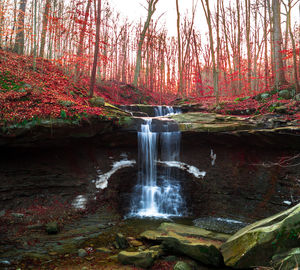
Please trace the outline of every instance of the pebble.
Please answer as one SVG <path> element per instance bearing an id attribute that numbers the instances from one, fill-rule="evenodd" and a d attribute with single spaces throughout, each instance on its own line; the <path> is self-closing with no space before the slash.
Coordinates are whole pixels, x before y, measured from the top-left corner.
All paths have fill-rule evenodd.
<path id="1" fill-rule="evenodd" d="M 88 253 L 83 249 L 79 249 L 78 252 L 78 256 L 80 257 L 84 257 L 88 255 Z"/>

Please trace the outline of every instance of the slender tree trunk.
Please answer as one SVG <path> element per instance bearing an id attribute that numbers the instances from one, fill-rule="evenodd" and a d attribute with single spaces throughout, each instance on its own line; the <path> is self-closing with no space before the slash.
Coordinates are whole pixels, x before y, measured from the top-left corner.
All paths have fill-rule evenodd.
<path id="1" fill-rule="evenodd" d="M 180 26 L 180 14 L 178 0 L 176 0 L 177 21 L 177 34 L 178 52 L 178 89 L 177 94 L 183 94 L 183 90 L 182 73 L 182 54 L 181 43 Z"/>
<path id="2" fill-rule="evenodd" d="M 79 43 L 77 52 L 77 56 L 78 58 L 75 67 L 75 75 L 76 79 L 78 79 L 80 70 L 78 60 L 82 61 L 81 60 L 81 58 L 83 53 L 84 43 L 84 39 L 87 27 L 87 23 L 89 15 L 90 8 L 91 6 L 91 1 L 93 0 L 88 0 L 85 12 L 85 15 L 83 24 L 81 28 L 80 35 Z"/>
<path id="3" fill-rule="evenodd" d="M 238 64 L 238 91 L 240 94 L 241 90 L 241 84 L 242 80 L 241 67 L 241 32 L 240 13 L 240 6 L 239 1 L 241 0 L 236 0 L 237 16 L 238 30 L 237 43 L 238 55 L 237 57 L 238 61 L 237 66 Z"/>
<path id="4" fill-rule="evenodd" d="M 101 0 L 98 0 L 97 12 L 96 31 L 96 39 L 95 44 L 94 59 L 93 66 L 92 70 L 90 88 L 90 97 L 92 97 L 94 93 L 94 88 L 96 77 L 97 65 L 99 50 L 100 32 L 101 11 Z"/>
<path id="5" fill-rule="evenodd" d="M 27 0 L 21 0 L 20 4 L 20 8 L 18 16 L 17 25 L 17 32 L 15 41 L 15 45 L 13 51 L 19 54 L 23 54 L 24 52 L 24 28 L 25 16 Z"/>
<path id="6" fill-rule="evenodd" d="M 280 9 L 280 0 L 272 0 L 273 18 L 273 39 L 275 55 L 274 54 L 275 74 L 275 78 L 274 87 L 278 89 L 281 85 L 285 85 L 287 82 L 285 78 L 284 70 L 283 69 L 283 63 L 281 51 L 282 37 L 281 30 Z"/>
<path id="7" fill-rule="evenodd" d="M 250 86 L 250 93 L 251 91 L 251 53 L 250 36 L 250 7 L 250 0 L 245 0 L 246 14 L 246 34 L 247 52 L 247 62 L 248 66 L 247 75 L 248 77 L 247 82 L 249 88 Z"/>
<path id="8" fill-rule="evenodd" d="M 49 13 L 51 2 L 51 0 L 47 0 L 45 6 L 44 14 L 43 16 L 42 29 L 41 40 L 40 49 L 40 53 L 39 55 L 42 59 L 44 56 L 44 51 L 46 38 L 46 34 L 48 26 L 48 21 Z"/>
<path id="9" fill-rule="evenodd" d="M 138 46 L 136 62 L 134 77 L 133 85 L 137 87 L 141 68 L 142 52 L 142 48 L 147 30 L 148 30 L 152 16 L 154 13 L 156 9 L 156 5 L 158 1 L 159 0 L 148 0 L 148 13 L 147 18 L 144 25 L 138 44 Z"/>
<path id="10" fill-rule="evenodd" d="M 217 71 L 215 58 L 214 45 L 212 29 L 211 18 L 211 14 L 209 4 L 209 0 L 204 0 L 201 0 L 202 5 L 204 10 L 209 30 L 210 49 L 212 58 L 213 72 L 214 91 L 214 93 L 216 97 L 216 104 L 218 107 L 219 101 L 219 94 L 218 83 L 219 85 L 218 78 L 218 73 Z M 204 2 L 205 1 L 206 5 L 205 6 Z"/>
<path id="11" fill-rule="evenodd" d="M 298 76 L 297 69 L 297 62 L 296 49 L 296 45 L 292 30 L 291 23 L 291 0 L 288 0 L 288 6 L 287 19 L 288 29 L 292 45 L 293 53 L 293 59 L 294 75 L 296 90 L 297 93 L 300 93 L 300 88 Z"/>
<path id="12" fill-rule="evenodd" d="M 264 0 L 264 43 L 265 47 L 264 49 L 264 53 L 265 75 L 265 87 L 267 88 L 269 84 L 269 73 L 268 56 L 268 39 L 267 34 L 268 36 L 267 27 L 267 0 Z"/>

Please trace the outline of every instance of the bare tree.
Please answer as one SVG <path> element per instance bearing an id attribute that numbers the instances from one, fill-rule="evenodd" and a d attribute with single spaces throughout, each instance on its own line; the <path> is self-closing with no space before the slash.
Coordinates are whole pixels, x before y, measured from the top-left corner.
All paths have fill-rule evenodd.
<path id="1" fill-rule="evenodd" d="M 13 51 L 19 54 L 23 54 L 24 52 L 24 25 L 26 8 L 27 0 L 21 0 L 20 5 L 17 23 L 17 31 L 16 35 L 15 44 Z"/>
<path id="2" fill-rule="evenodd" d="M 212 28 L 211 19 L 211 13 L 209 5 L 209 0 L 205 0 L 201 0 L 202 5 L 205 15 L 208 26 L 209 32 L 210 50 L 212 58 L 213 79 L 214 85 L 214 93 L 216 97 L 216 103 L 218 106 L 219 102 L 219 89 L 218 72 L 216 66 L 215 54 L 214 49 L 214 45 Z M 218 1 L 218 6 L 219 4 L 219 0 Z"/>
<path id="3" fill-rule="evenodd" d="M 148 30 L 152 16 L 154 13 L 156 9 L 156 5 L 158 1 L 159 0 L 147 0 L 148 4 L 148 8 L 147 9 L 148 13 L 146 21 L 145 20 L 144 26 L 139 38 L 137 54 L 136 63 L 135 68 L 133 85 L 137 86 L 138 81 L 140 73 L 141 68 L 142 52 L 142 48 L 147 30 Z"/>
<path id="4" fill-rule="evenodd" d="M 51 2 L 51 0 L 47 0 L 45 6 L 43 17 L 42 29 L 41 40 L 40 49 L 40 53 L 39 55 L 42 59 L 44 56 L 44 50 L 45 46 L 46 34 L 48 26 L 48 21 L 49 13 Z"/>
<path id="5" fill-rule="evenodd" d="M 275 79 L 274 86 L 278 89 L 281 85 L 285 85 L 287 83 L 284 72 L 283 67 L 283 62 L 281 50 L 282 38 L 281 28 L 280 9 L 280 0 L 272 0 L 273 20 L 273 37 L 274 55 L 274 59 Z"/>
<path id="6" fill-rule="evenodd" d="M 94 87 L 96 78 L 97 64 L 99 51 L 100 33 L 101 12 L 101 0 L 98 0 L 97 11 L 96 30 L 96 39 L 95 44 L 94 59 L 91 77 L 90 88 L 90 97 L 92 97 L 94 93 Z"/>

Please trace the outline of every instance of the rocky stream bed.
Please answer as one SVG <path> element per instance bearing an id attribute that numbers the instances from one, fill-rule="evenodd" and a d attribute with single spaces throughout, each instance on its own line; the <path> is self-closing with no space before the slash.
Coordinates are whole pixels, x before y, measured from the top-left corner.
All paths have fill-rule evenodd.
<path id="1" fill-rule="evenodd" d="M 125 219 L 130 207 L 130 196 L 137 179 L 137 131 L 140 118 L 121 111 L 110 120 L 88 119 L 76 124 L 65 121 L 43 122 L 21 127 L 13 127 L 0 133 L 0 268 L 9 269 L 136 269 L 150 267 L 154 269 L 210 269 L 251 268 L 261 266 L 292 270 L 290 263 L 300 256 L 298 247 L 300 196 L 300 125 L 296 120 L 289 121 L 279 114 L 271 114 L 259 116 L 229 116 L 201 112 L 200 107 L 181 108 L 185 113 L 177 115 L 153 119 L 154 127 L 158 131 L 167 120 L 178 124 L 181 134 L 181 145 L 180 162 L 175 165 L 188 209 L 187 217 L 169 220 Z M 141 105 L 134 115 L 151 116 L 154 108 Z M 253 223 L 281 212 L 287 211 L 264 221 Z M 157 171 L 163 170 L 165 165 L 157 164 Z"/>

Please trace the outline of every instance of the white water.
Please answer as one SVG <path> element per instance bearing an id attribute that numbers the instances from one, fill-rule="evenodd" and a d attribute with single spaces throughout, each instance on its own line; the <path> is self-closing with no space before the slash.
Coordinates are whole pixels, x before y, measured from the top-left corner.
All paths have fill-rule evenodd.
<path id="1" fill-rule="evenodd" d="M 180 110 L 175 108 L 175 110 L 173 107 L 169 106 L 158 106 L 154 108 L 155 112 L 155 116 L 164 116 L 173 115 L 181 112 L 180 111 Z"/>
<path id="2" fill-rule="evenodd" d="M 179 131 L 172 132 L 168 132 L 168 122 L 164 127 L 165 132 L 157 133 L 152 131 L 152 118 L 146 118 L 141 126 L 141 130 L 138 134 L 138 149 L 139 153 L 138 162 L 138 183 L 135 187 L 131 205 L 131 212 L 129 216 L 165 218 L 172 216 L 182 216 L 185 212 L 185 204 L 181 194 L 181 186 L 174 173 L 172 166 L 165 166 L 161 173 L 158 176 L 157 168 L 159 139 L 160 139 L 161 151 L 161 160 L 168 162 L 172 162 L 179 161 L 180 143 L 181 135 Z M 163 110 L 162 108 L 158 107 L 162 115 L 166 113 L 171 114 L 172 110 Z"/>

